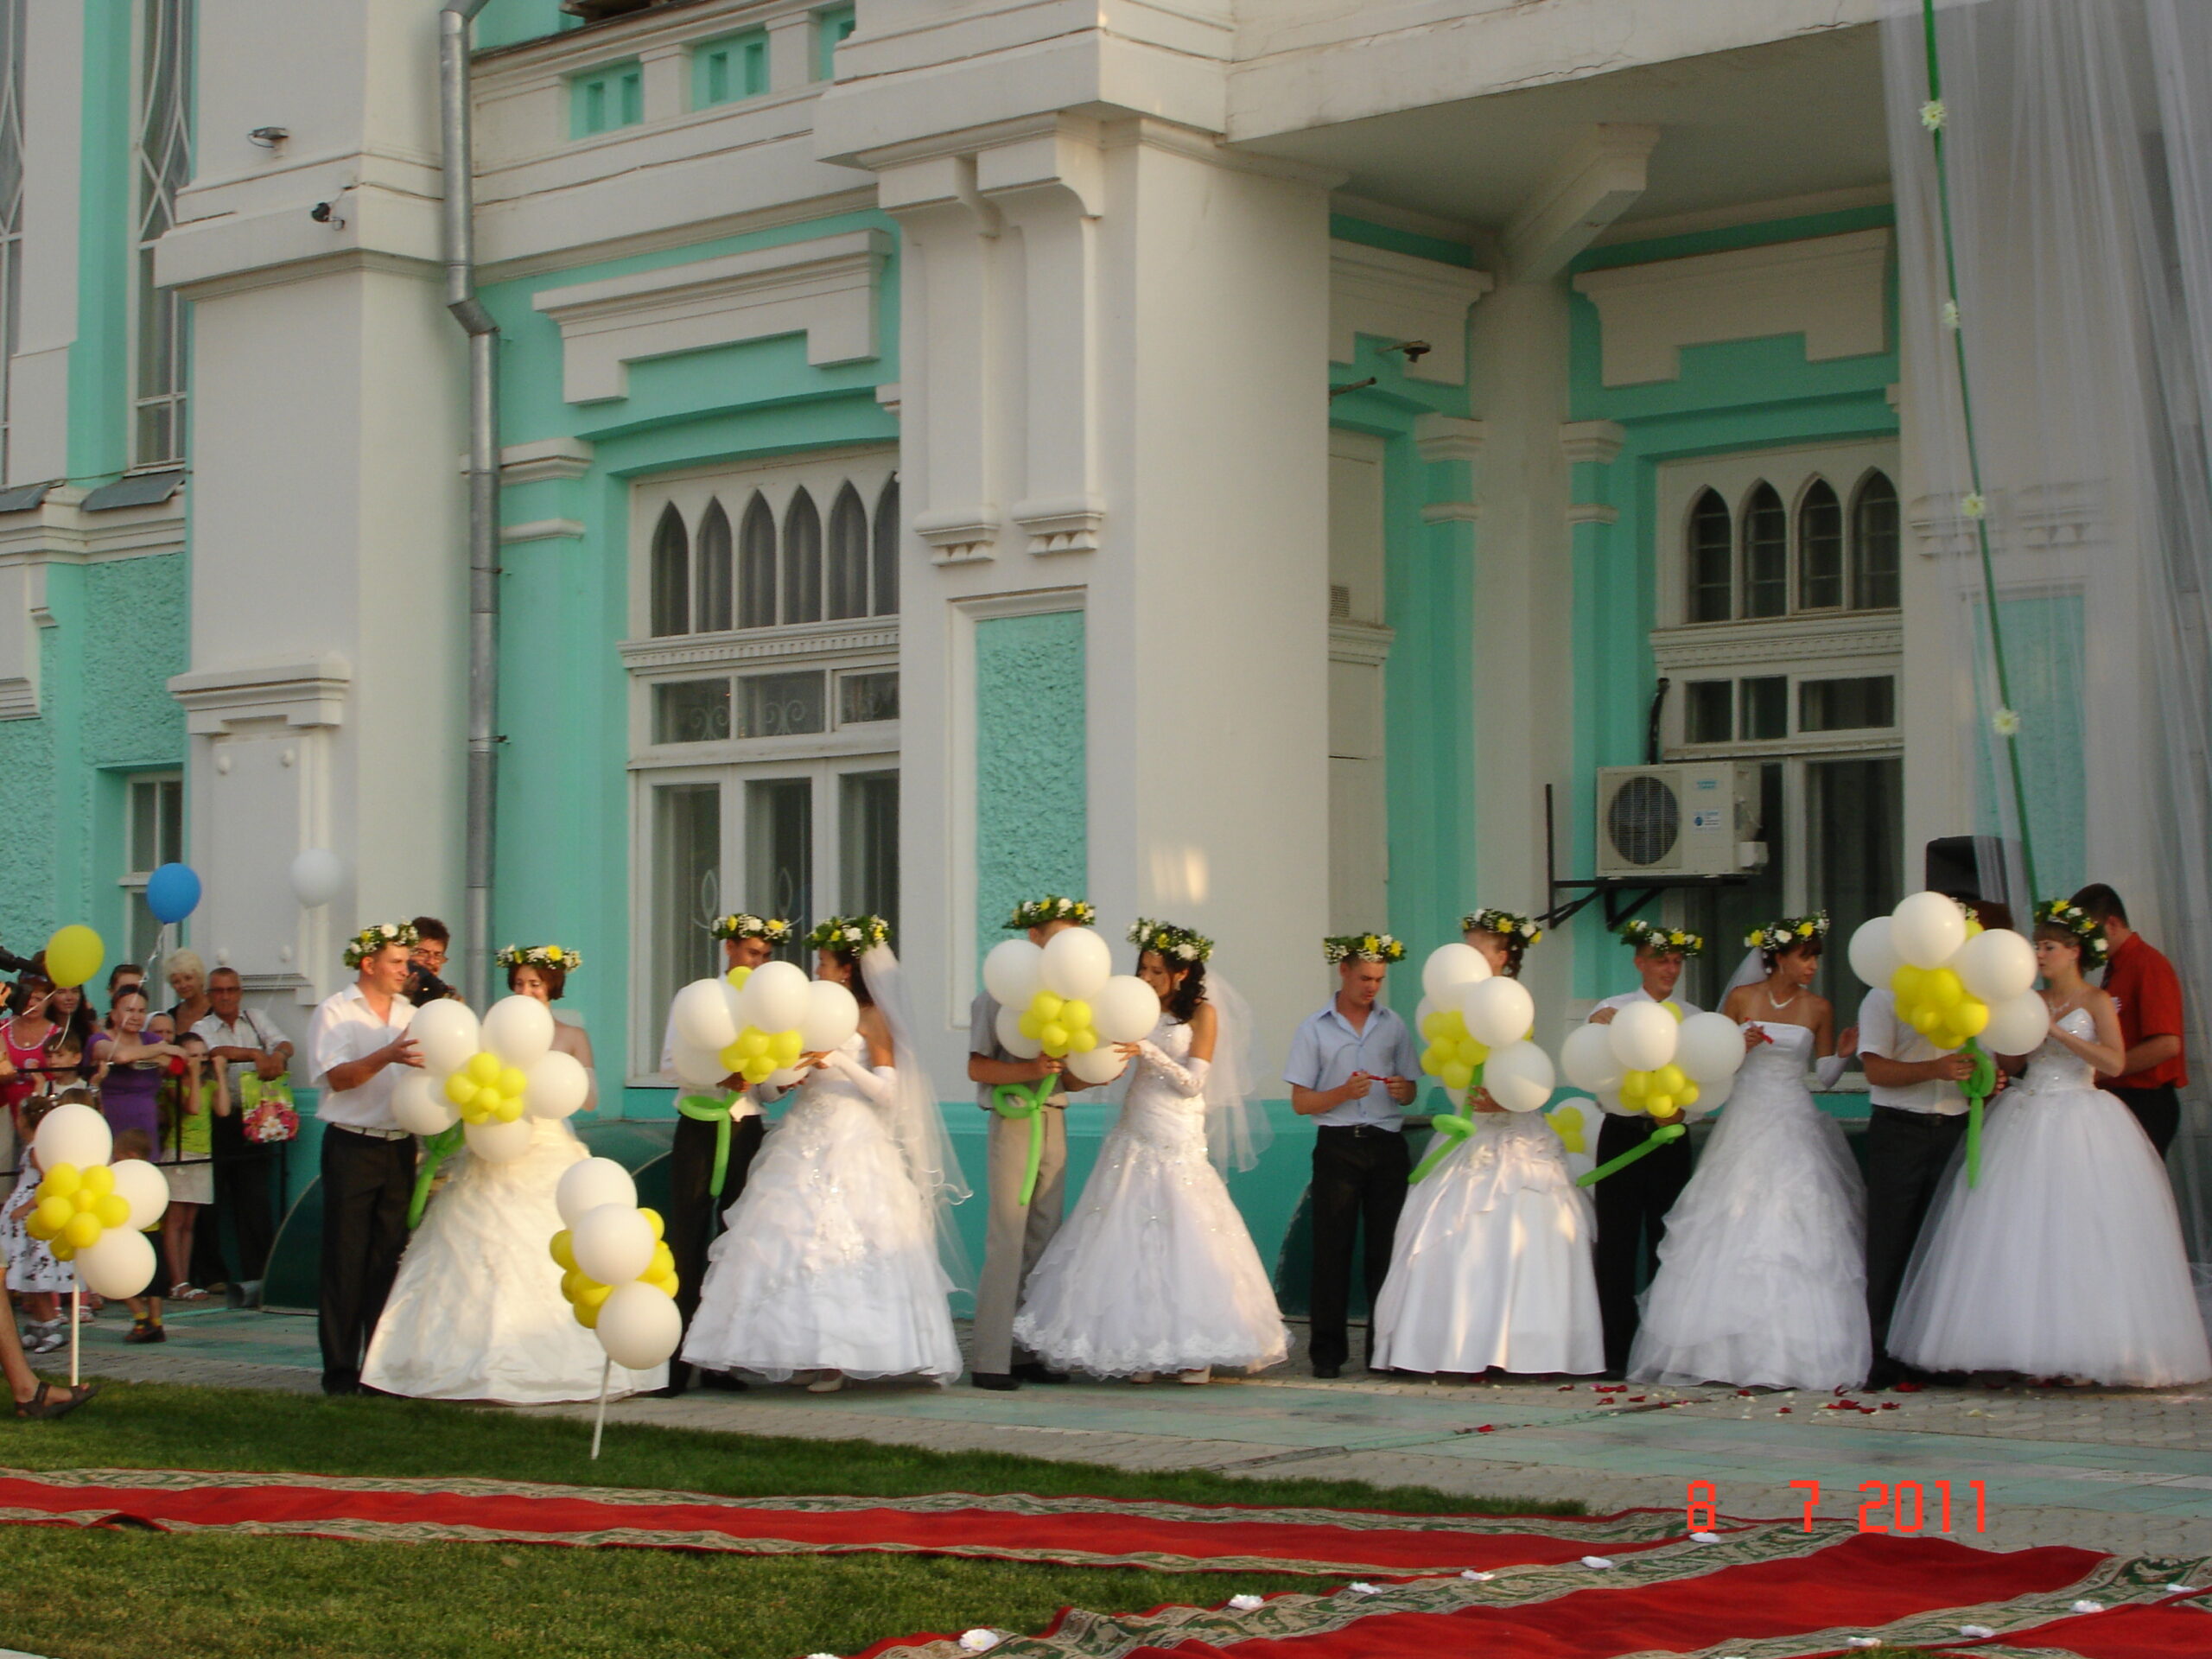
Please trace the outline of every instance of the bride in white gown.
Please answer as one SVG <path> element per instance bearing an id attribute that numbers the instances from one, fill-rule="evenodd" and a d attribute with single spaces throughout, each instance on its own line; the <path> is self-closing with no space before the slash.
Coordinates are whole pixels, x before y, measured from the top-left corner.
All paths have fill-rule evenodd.
<path id="1" fill-rule="evenodd" d="M 681 1357 L 697 1367 L 784 1382 L 804 1376 L 810 1392 L 833 1392 L 846 1380 L 917 1376 L 941 1384 L 958 1376 L 963 1366 L 948 1305 L 954 1281 L 944 1263 L 958 1261 L 945 1209 L 965 1195 L 932 1088 L 912 1046 L 898 964 L 880 918 L 831 918 L 811 933 L 819 977 L 845 982 L 862 1004 L 861 1028 L 842 1049 L 805 1055 L 797 1100 L 767 1138 L 715 1243 Z"/>
<path id="2" fill-rule="evenodd" d="M 458 1152 L 458 1170 L 435 1197 L 404 1256 L 397 1279 L 369 1345 L 361 1380 L 367 1388 L 412 1397 L 529 1404 L 597 1398 L 606 1356 L 595 1336 L 578 1324 L 560 1291 L 562 1270 L 548 1254 L 547 1243 L 563 1226 L 554 1197 L 561 1174 L 589 1154 L 566 1121 L 531 1118 L 531 1144 L 522 1158 L 493 1165 Z M 581 957 L 547 947 L 521 952 L 512 948 L 500 953 L 510 991 L 550 1002 L 557 1001 Z M 665 1382 L 665 1365 L 642 1373 L 615 1365 L 607 1379 L 613 1395 L 655 1389 Z M 554 1046 L 592 1068 L 592 1046 L 581 1027 L 557 1022 Z M 595 1076 L 582 1111 L 596 1107 Z"/>
<path id="3" fill-rule="evenodd" d="M 1788 918 L 1755 931 L 1752 940 L 1765 976 L 1730 991 L 1722 1009 L 1756 1036 L 1694 1174 L 1666 1219 L 1666 1234 L 1631 1352 L 1628 1374 L 1637 1382 L 1823 1389 L 1855 1387 L 1868 1375 L 1872 1350 L 1865 1289 L 1865 1184 L 1840 1125 L 1818 1108 L 1803 1079 L 1815 1067 L 1823 1087 L 1833 1084 L 1855 1045 L 1855 1031 L 1834 1038 L 1833 1006 L 1810 991 L 1827 925 L 1826 915 Z"/>
<path id="4" fill-rule="evenodd" d="M 1968 1186 L 1962 1159 L 1930 1213 L 1900 1293 L 1888 1343 L 1905 1364 L 1936 1372 L 2004 1371 L 2118 1386 L 2168 1387 L 2212 1377 L 2212 1363 L 2166 1170 L 2140 1125 L 2119 1098 L 2095 1087 L 2096 1075 L 2117 1076 L 2126 1052 L 2113 999 L 2082 979 L 2083 960 L 2103 961 L 2103 932 L 2085 917 L 2066 918 L 2063 900 L 2038 906 L 2036 948 L 2054 1021 L 2048 1039 L 2027 1059 L 2024 1078 L 1992 1103 L 1982 1141 L 1979 1184 Z"/>
<path id="5" fill-rule="evenodd" d="M 1122 1046 L 1132 1065 L 1126 1100 L 1075 1209 L 1033 1269 L 1014 1328 L 1016 1342 L 1052 1368 L 1147 1382 L 1168 1371 L 1193 1384 L 1209 1382 L 1213 1367 L 1259 1370 L 1286 1359 L 1289 1340 L 1267 1273 L 1217 1165 L 1250 1169 L 1265 1143 L 1264 1118 L 1256 1141 L 1248 1108 L 1249 1020 L 1241 1000 L 1220 976 L 1207 977 L 1211 943 L 1188 930 L 1141 919 L 1128 935 L 1140 947 L 1138 974 L 1160 995 L 1164 1016 L 1147 1039 Z"/>

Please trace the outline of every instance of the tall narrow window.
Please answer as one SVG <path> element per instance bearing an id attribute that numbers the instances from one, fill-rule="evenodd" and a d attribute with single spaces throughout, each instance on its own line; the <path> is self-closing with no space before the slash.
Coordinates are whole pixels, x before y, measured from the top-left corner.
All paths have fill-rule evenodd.
<path id="1" fill-rule="evenodd" d="M 652 792 L 652 877 L 651 902 L 655 919 L 652 1006 L 664 1009 L 683 985 L 720 972 L 719 952 L 709 929 L 722 908 L 720 879 L 721 824 L 720 785 L 713 781 L 689 781 L 657 787 Z"/>
<path id="2" fill-rule="evenodd" d="M 808 778 L 747 781 L 746 785 L 747 909 L 754 913 L 790 918 L 799 939 L 812 927 L 812 783 Z M 797 960 L 798 951 L 787 948 L 786 954 Z"/>
<path id="3" fill-rule="evenodd" d="M 130 779 L 128 787 L 127 867 L 120 880 L 126 896 L 126 939 L 130 959 L 143 963 L 152 960 L 162 926 L 145 901 L 145 887 L 152 872 L 185 856 L 183 780 L 174 773 L 145 775 Z"/>
<path id="4" fill-rule="evenodd" d="M 1815 480 L 1802 498 L 1798 515 L 1800 573 L 1799 606 L 1807 609 L 1838 608 L 1845 603 L 1843 511 L 1834 491 L 1825 480 Z"/>
<path id="5" fill-rule="evenodd" d="M 840 903 L 843 909 L 881 915 L 896 927 L 898 917 L 899 843 L 898 825 L 899 776 L 895 771 L 846 773 L 841 779 Z"/>
<path id="6" fill-rule="evenodd" d="M 866 511 L 849 480 L 842 486 L 833 504 L 829 522 L 826 574 L 828 618 L 835 620 L 868 615 L 868 585 L 870 555 Z"/>
<path id="7" fill-rule="evenodd" d="M 732 534 L 727 515 L 718 499 L 710 501 L 699 527 L 696 553 L 696 596 L 694 632 L 721 632 L 732 626 Z"/>
<path id="8" fill-rule="evenodd" d="M 688 537 L 683 518 L 672 503 L 663 511 L 654 531 L 651 551 L 651 632 L 655 638 L 678 635 L 690 632 Z"/>
<path id="9" fill-rule="evenodd" d="M 895 474 L 885 485 L 880 495 L 872 531 L 874 570 L 874 613 L 880 616 L 898 614 L 899 604 L 899 486 Z"/>
<path id="10" fill-rule="evenodd" d="M 1899 604 L 1899 504 L 1895 487 L 1886 475 L 1878 471 L 1870 474 L 1861 485 L 1853 508 L 1856 561 L 1854 607 L 1860 609 L 1894 608 Z"/>
<path id="11" fill-rule="evenodd" d="M 10 368 L 18 345 L 21 302 L 22 212 L 24 179 L 22 107 L 26 0 L 0 0 L 0 484 L 6 481 L 12 415 Z"/>
<path id="12" fill-rule="evenodd" d="M 187 319 L 180 298 L 156 285 L 155 247 L 174 222 L 176 197 L 189 178 L 191 162 L 190 113 L 197 0 L 143 0 L 137 129 L 136 232 L 137 256 L 136 414 L 134 461 L 141 466 L 180 460 L 184 453 L 188 345 Z"/>
<path id="13" fill-rule="evenodd" d="M 1780 616 L 1788 610 L 1788 514 L 1777 491 L 1764 481 L 1754 488 L 1745 504 L 1744 524 L 1744 614 L 1750 617 Z"/>
<path id="14" fill-rule="evenodd" d="M 1730 620 L 1732 609 L 1732 537 L 1730 512 L 1716 491 L 1703 490 L 1692 506 L 1688 530 L 1689 587 L 1688 620 L 1694 623 Z"/>
<path id="15" fill-rule="evenodd" d="M 748 503 L 740 529 L 738 560 L 739 605 L 738 626 L 747 628 L 772 626 L 776 621 L 776 585 L 777 538 L 773 514 L 763 496 L 756 490 Z"/>
<path id="16" fill-rule="evenodd" d="M 811 494 L 803 486 L 796 492 L 785 512 L 783 536 L 784 622 L 795 623 L 818 621 L 822 615 L 822 524 Z"/>

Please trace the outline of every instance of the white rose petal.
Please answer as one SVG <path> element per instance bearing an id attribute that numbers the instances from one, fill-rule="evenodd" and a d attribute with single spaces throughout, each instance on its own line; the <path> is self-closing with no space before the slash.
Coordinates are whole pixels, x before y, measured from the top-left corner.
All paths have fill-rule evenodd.
<path id="1" fill-rule="evenodd" d="M 1463 1580 L 1474 1582 L 1489 1582 L 1496 1576 L 1492 1573 L 1471 1569 L 1462 1571 L 1460 1576 Z"/>
<path id="2" fill-rule="evenodd" d="M 1996 1632 L 1993 1627 L 1977 1624 L 1968 1624 L 1957 1627 L 1960 1637 L 1970 1639 L 1985 1639 L 1994 1636 Z"/>
<path id="3" fill-rule="evenodd" d="M 2092 1614 L 2100 1613 L 2105 1611 L 2103 1605 L 2094 1600 L 2087 1599 L 2078 1599 L 2069 1604 L 2069 1611 L 2077 1614 Z"/>
<path id="4" fill-rule="evenodd" d="M 2180 1595 L 2193 1595 L 2198 1592 L 2196 1587 L 2176 1581 L 2166 1584 L 2165 1590 L 2168 1593 Z"/>
<path id="5" fill-rule="evenodd" d="M 1380 1586 L 1362 1581 L 1355 1581 L 1347 1586 L 1348 1589 L 1353 1592 L 1363 1595 L 1373 1595 L 1381 1593 Z"/>
<path id="6" fill-rule="evenodd" d="M 1595 1555 L 1588 1555 L 1581 1558 L 1581 1564 L 1594 1570 L 1603 1570 L 1613 1568 L 1615 1563 L 1609 1558 Z"/>
<path id="7" fill-rule="evenodd" d="M 1232 1596 L 1227 1604 L 1231 1609 L 1240 1611 L 1250 1611 L 1263 1606 L 1263 1597 L 1247 1593 Z"/>
<path id="8" fill-rule="evenodd" d="M 962 1651 L 972 1653 L 986 1652 L 1000 1644 L 1001 1638 L 997 1633 L 988 1629 L 978 1627 L 964 1631 L 957 1640 Z"/>
<path id="9" fill-rule="evenodd" d="M 1711 1531 L 1694 1531 L 1688 1535 L 1691 1541 L 1701 1544 L 1711 1544 L 1719 1541 L 1719 1535 Z"/>
<path id="10" fill-rule="evenodd" d="M 1872 1648 L 1882 1645 L 1881 1638 L 1872 1637 L 1853 1637 L 1847 1639 L 1848 1646 L 1854 1648 Z"/>

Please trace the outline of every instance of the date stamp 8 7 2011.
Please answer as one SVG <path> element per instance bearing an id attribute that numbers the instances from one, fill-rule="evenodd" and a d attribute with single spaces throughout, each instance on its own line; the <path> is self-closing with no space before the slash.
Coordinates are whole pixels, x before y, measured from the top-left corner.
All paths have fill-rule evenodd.
<path id="1" fill-rule="evenodd" d="M 1953 1480 L 1866 1482 L 1858 1485 L 1857 1527 L 1861 1533 L 1916 1534 L 1925 1532 L 1948 1534 L 1957 1530 L 1986 1531 L 1986 1484 L 1979 1479 L 1959 1483 L 1955 1506 Z M 1714 1483 L 1694 1480 L 1687 1484 L 1686 1518 L 1690 1532 L 1710 1531 L 1718 1522 L 1719 1494 Z M 1822 1496 L 1819 1481 L 1801 1478 L 1789 1483 L 1802 1502 L 1804 1529 L 1809 1532 Z"/>

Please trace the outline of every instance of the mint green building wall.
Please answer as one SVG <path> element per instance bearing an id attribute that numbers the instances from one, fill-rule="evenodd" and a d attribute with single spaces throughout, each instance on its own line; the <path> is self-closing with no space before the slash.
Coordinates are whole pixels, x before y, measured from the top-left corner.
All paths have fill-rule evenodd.
<path id="1" fill-rule="evenodd" d="M 129 462 L 130 409 L 129 311 L 135 263 L 131 129 L 134 21 L 134 0 L 83 0 L 84 26 L 77 330 L 69 354 L 68 467 L 71 481 L 86 486 L 119 475 Z"/>
<path id="2" fill-rule="evenodd" d="M 1087 890 L 1086 789 L 1083 761 L 1085 710 L 1085 614 L 1078 609 L 987 620 L 975 626 L 976 914 L 977 959 L 1010 935 L 1003 926 L 1016 905 L 1046 893 L 1080 898 Z"/>

